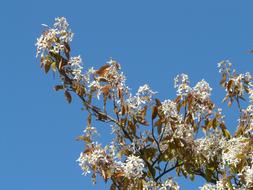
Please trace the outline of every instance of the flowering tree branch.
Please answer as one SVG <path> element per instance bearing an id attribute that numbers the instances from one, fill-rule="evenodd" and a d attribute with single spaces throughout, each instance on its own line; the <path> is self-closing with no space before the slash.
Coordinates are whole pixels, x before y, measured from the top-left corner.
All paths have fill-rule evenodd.
<path id="1" fill-rule="evenodd" d="M 98 69 L 90 68 L 84 72 L 81 56 L 71 56 L 71 50 L 70 46 L 73 36 L 65 17 L 55 18 L 53 27 L 46 26 L 45 30 L 37 40 L 37 57 L 40 57 L 41 66 L 47 74 L 50 70 L 59 76 L 61 84 L 55 86 L 56 91 L 62 90 L 68 102 L 71 103 L 74 94 L 81 100 L 83 107 L 87 112 L 87 125 L 83 134 L 76 139 L 85 142 L 85 147 L 77 161 L 82 169 L 84 175 L 91 173 L 93 183 L 95 183 L 97 175 L 101 176 L 105 182 L 111 180 L 111 190 L 143 190 L 166 190 L 178 190 L 179 186 L 172 177 L 171 171 L 175 171 L 177 175 L 194 180 L 195 176 L 203 177 L 207 182 L 199 189 L 203 190 L 238 189 L 242 190 L 253 189 L 253 169 L 252 165 L 253 159 L 252 155 L 253 106 L 252 76 L 248 73 L 238 75 L 235 70 L 231 70 L 231 63 L 225 60 L 217 64 L 222 77 L 220 84 L 227 92 L 222 102 L 227 102 L 229 107 L 236 101 L 240 114 L 236 133 L 232 136 L 226 127 L 224 116 L 221 109 L 215 105 L 211 99 L 211 93 L 212 89 L 206 81 L 202 80 L 192 87 L 188 76 L 184 74 L 176 76 L 174 85 L 177 90 L 177 94 L 174 100 L 169 99 L 162 101 L 157 98 L 156 93 L 146 84 L 140 87 L 136 93 L 132 94 L 126 83 L 126 79 L 118 62 L 112 59 Z M 94 120 L 102 122 L 106 125 L 110 125 L 113 139 L 110 143 L 104 146 L 98 143 L 97 129 L 94 125 Z M 244 108 L 240 102 L 249 100 L 248 106 Z"/>

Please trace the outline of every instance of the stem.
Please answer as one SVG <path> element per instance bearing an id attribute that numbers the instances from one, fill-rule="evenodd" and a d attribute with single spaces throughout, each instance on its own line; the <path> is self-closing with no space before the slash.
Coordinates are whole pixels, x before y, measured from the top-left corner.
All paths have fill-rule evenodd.
<path id="1" fill-rule="evenodd" d="M 167 164 L 162 174 L 160 174 L 157 178 L 156 176 L 155 181 L 159 180 L 159 179 L 169 172 L 173 170 L 178 167 L 182 166 L 183 164 L 184 163 L 179 164 L 178 161 L 177 161 L 175 165 L 172 167 L 166 170 Z"/>

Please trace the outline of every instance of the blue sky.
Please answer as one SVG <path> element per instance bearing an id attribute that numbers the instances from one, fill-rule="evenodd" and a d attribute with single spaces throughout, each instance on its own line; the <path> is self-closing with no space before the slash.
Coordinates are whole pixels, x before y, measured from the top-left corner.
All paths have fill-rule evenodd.
<path id="1" fill-rule="evenodd" d="M 66 103 L 62 94 L 54 92 L 52 88 L 57 81 L 50 75 L 46 76 L 41 70 L 35 56 L 35 42 L 42 29 L 41 23 L 52 25 L 54 17 L 65 16 L 68 20 L 75 34 L 72 46 L 73 54 L 81 54 L 84 60 L 85 68 L 102 65 L 112 56 L 120 62 L 128 80 L 128 85 L 134 90 L 147 82 L 154 90 L 159 92 L 158 97 L 162 99 L 174 97 L 173 78 L 179 73 L 188 73 L 193 85 L 204 77 L 213 88 L 213 99 L 219 106 L 224 93 L 218 85 L 220 77 L 217 70 L 216 63 L 224 59 L 228 59 L 233 63 L 234 67 L 243 72 L 248 71 L 253 72 L 253 55 L 248 53 L 253 47 L 253 2 L 249 0 L 240 1 L 232 0 L 219 0 L 205 1 L 201 0 L 187 1 L 171 1 L 167 0 L 155 1 L 143 0 L 135 1 L 131 0 L 125 1 L 113 0 L 101 1 L 93 0 L 65 1 L 67 0 L 55 1 L 46 0 L 40 1 L 34 1 L 2 0 L 0 6 L 1 39 L 0 50 L 1 59 L 0 122 L 0 189 L 7 190 L 35 190 L 104 189 L 104 184 L 100 179 L 97 186 L 93 186 L 89 177 L 82 176 L 81 171 L 75 161 L 83 148 L 83 144 L 74 140 L 81 133 L 85 126 L 85 113 L 80 110 L 81 106 L 76 98 L 71 106 Z M 183 189 L 196 189 L 204 182 L 198 178 L 194 183 L 177 178 Z M 222 105 L 228 115 L 227 118 L 230 129 L 234 131 L 237 113 L 230 111 Z M 101 136 L 101 141 L 105 141 L 108 136 Z"/>

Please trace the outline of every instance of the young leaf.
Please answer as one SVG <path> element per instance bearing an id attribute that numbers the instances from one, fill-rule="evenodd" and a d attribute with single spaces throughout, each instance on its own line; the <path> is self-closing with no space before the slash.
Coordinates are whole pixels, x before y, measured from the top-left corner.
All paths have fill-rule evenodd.
<path id="1" fill-rule="evenodd" d="M 50 69 L 52 62 L 48 61 L 47 61 L 44 66 L 45 71 L 46 75 Z"/>
<path id="2" fill-rule="evenodd" d="M 62 90 L 64 89 L 64 86 L 62 85 L 56 85 L 54 88 L 55 91 Z"/>
<path id="3" fill-rule="evenodd" d="M 152 120 L 153 120 L 157 117 L 158 111 L 157 106 L 154 106 L 152 110 Z"/>
<path id="4" fill-rule="evenodd" d="M 72 99 L 72 98 L 71 94 L 67 91 L 66 90 L 64 94 L 66 99 L 68 103 L 71 103 Z"/>
<path id="5" fill-rule="evenodd" d="M 111 66 L 108 64 L 105 65 L 99 68 L 96 72 L 96 74 L 98 74 L 100 76 L 104 76 L 107 71 L 108 73 L 108 68 Z"/>

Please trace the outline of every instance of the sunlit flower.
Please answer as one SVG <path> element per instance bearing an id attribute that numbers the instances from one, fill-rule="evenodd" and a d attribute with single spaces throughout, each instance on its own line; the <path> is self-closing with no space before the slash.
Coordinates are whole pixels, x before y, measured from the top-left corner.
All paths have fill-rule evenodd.
<path id="1" fill-rule="evenodd" d="M 185 98 L 191 90 L 191 86 L 190 88 L 189 83 L 190 83 L 188 75 L 184 74 L 180 74 L 182 75 L 177 75 L 174 79 L 174 88 L 177 88 L 177 93 L 178 97 L 180 95 L 183 97 L 181 98 Z"/>
<path id="2" fill-rule="evenodd" d="M 124 170 L 125 176 L 129 178 L 138 179 L 142 177 L 143 173 L 144 165 L 144 161 L 140 158 L 137 156 L 131 155 L 127 157 L 126 162 L 124 166 Z"/>

